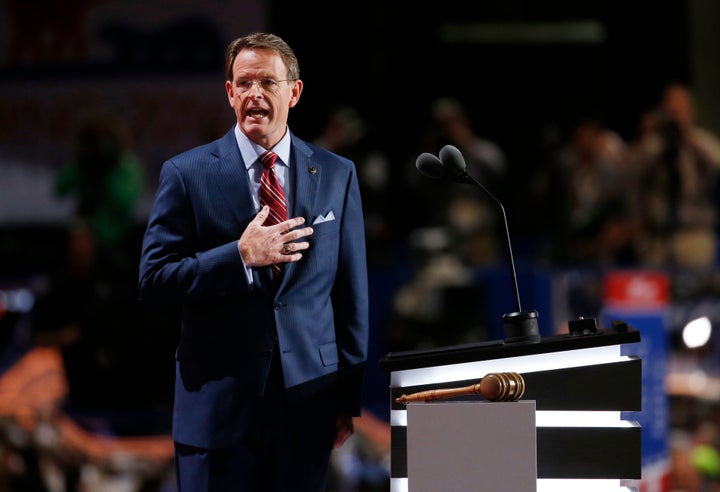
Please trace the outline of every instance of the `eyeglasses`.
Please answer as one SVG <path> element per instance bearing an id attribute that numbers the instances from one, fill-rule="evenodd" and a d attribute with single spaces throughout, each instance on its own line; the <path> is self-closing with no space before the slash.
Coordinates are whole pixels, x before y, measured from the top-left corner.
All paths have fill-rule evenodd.
<path id="1" fill-rule="evenodd" d="M 270 78 L 261 78 L 263 79 L 245 80 L 239 80 L 236 85 L 236 88 L 239 93 L 245 93 L 251 90 L 254 85 L 257 85 L 261 91 L 269 93 L 277 93 L 279 90 L 279 84 L 282 82 L 294 82 L 296 79 L 275 80 Z"/>

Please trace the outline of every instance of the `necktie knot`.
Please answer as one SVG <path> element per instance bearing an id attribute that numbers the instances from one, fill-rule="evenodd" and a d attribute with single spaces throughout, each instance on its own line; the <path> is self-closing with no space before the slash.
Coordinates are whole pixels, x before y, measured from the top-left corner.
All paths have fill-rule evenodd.
<path id="1" fill-rule="evenodd" d="M 271 169 L 274 165 L 279 155 L 271 151 L 266 151 L 261 155 L 260 159 L 266 170 L 267 169 Z"/>

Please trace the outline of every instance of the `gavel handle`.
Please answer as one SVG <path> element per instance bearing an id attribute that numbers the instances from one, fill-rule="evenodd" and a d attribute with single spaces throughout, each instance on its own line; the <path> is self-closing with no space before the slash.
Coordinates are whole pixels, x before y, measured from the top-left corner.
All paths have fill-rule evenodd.
<path id="1" fill-rule="evenodd" d="M 466 387 L 429 390 L 402 396 L 396 399 L 396 402 L 403 403 L 418 401 L 429 401 L 465 395 L 482 395 L 480 388 L 480 382 Z"/>
<path id="2" fill-rule="evenodd" d="M 506 372 L 502 373 L 492 373 L 487 375 L 478 383 L 464 387 L 456 388 L 441 389 L 429 390 L 408 395 L 403 395 L 395 400 L 397 403 L 405 403 L 415 401 L 429 401 L 463 395 L 480 395 L 491 401 L 514 401 L 519 399 L 524 395 L 525 389 L 525 383 L 524 379 L 520 374 L 513 372 Z"/>

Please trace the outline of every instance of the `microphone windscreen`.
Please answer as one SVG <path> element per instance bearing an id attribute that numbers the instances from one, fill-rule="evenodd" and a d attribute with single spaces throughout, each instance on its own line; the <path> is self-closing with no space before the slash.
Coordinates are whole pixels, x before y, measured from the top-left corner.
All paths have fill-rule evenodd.
<path id="1" fill-rule="evenodd" d="M 419 171 L 426 176 L 436 179 L 442 177 L 445 172 L 445 169 L 442 163 L 438 157 L 425 151 L 424 153 L 420 154 L 416 160 L 416 166 Z"/>
<path id="2" fill-rule="evenodd" d="M 466 169 L 466 163 L 459 149 L 451 145 L 445 145 L 439 152 L 441 163 L 448 171 L 452 176 L 462 176 Z"/>

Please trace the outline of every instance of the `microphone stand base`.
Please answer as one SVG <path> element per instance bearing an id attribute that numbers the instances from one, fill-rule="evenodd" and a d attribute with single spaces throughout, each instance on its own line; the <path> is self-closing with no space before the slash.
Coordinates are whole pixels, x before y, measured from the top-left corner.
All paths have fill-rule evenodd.
<path id="1" fill-rule="evenodd" d="M 505 343 L 527 342 L 540 342 L 540 336 L 538 322 L 538 312 L 535 310 L 522 310 L 524 311 L 514 312 L 503 315 L 503 324 L 505 335 Z"/>

